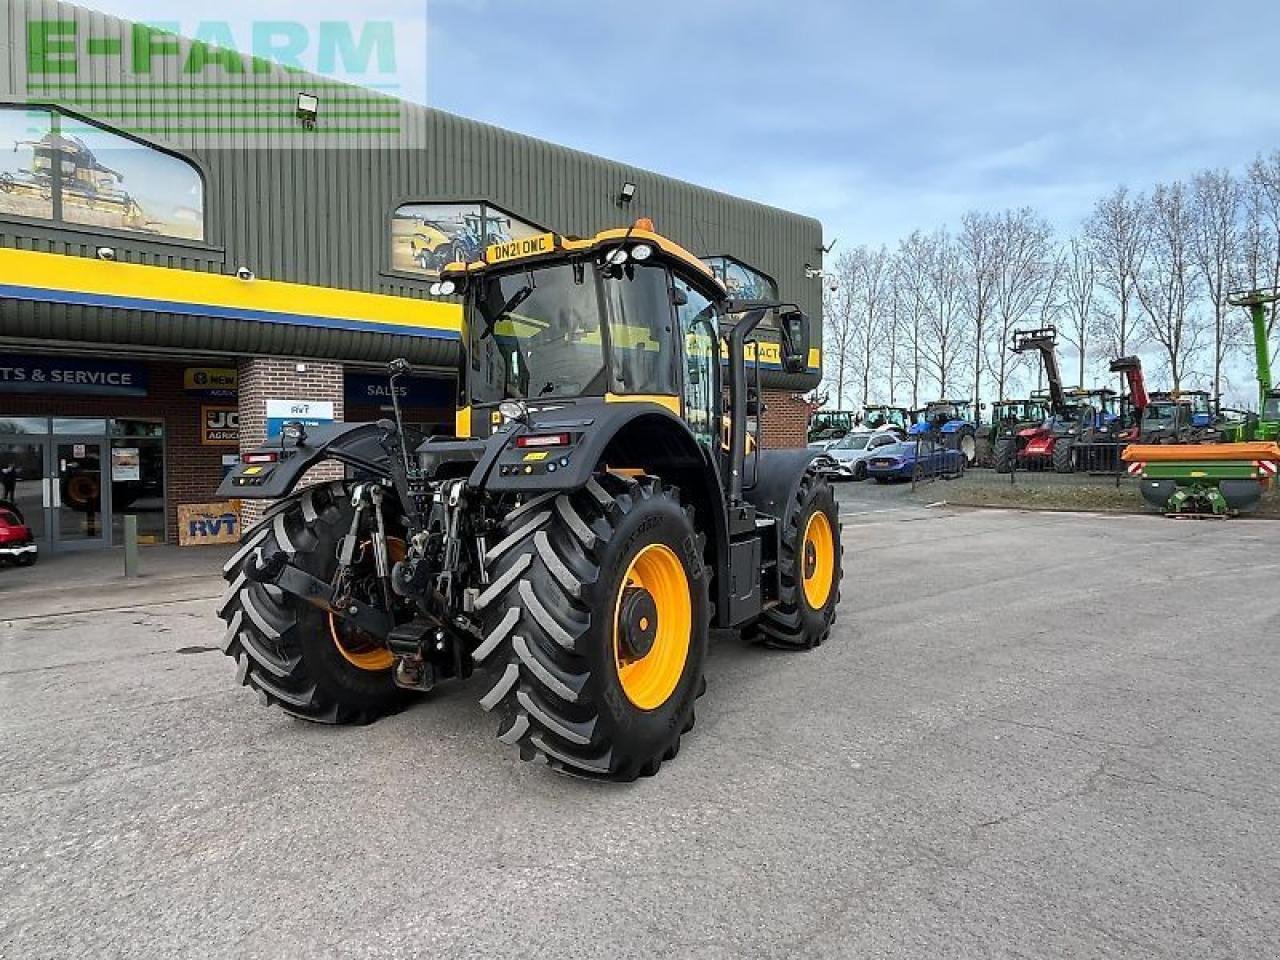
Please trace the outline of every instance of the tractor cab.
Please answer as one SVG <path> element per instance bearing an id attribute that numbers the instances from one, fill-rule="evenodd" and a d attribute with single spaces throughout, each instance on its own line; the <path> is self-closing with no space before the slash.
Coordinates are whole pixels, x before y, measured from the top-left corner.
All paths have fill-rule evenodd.
<path id="1" fill-rule="evenodd" d="M 905 434 L 912 420 L 910 412 L 904 408 L 882 405 L 868 406 L 864 413 L 864 426 L 872 430 L 887 429 L 892 429 Z"/>
<path id="2" fill-rule="evenodd" d="M 1260 418 L 1257 428 L 1259 435 L 1258 439 L 1273 440 L 1280 438 L 1280 390 L 1272 390 L 1266 394 L 1263 400 Z"/>
<path id="3" fill-rule="evenodd" d="M 694 439 L 717 459 L 724 475 L 742 484 L 744 471 L 728 462 L 748 451 L 747 424 L 759 411 L 759 363 L 773 352 L 784 371 L 801 373 L 809 363 L 808 318 L 794 306 L 730 300 L 723 285 L 700 259 L 640 221 L 631 228 L 606 231 L 586 240 L 548 233 L 491 245 L 480 262 L 448 264 L 432 292 L 464 297 L 464 359 L 457 435 L 464 438 L 486 438 L 514 423 L 560 423 L 571 440 L 583 427 L 642 415 L 628 406 L 638 405 L 682 419 Z M 520 486 L 548 473 L 594 466 L 576 464 L 573 449 L 557 449 L 534 461 L 520 454 L 499 465 L 499 475 Z M 778 344 L 754 342 L 755 363 L 748 365 L 745 339 L 766 316 L 777 316 Z M 743 369 L 734 375 L 735 333 L 740 333 Z M 605 457 L 616 460 L 635 451 L 608 450 Z M 748 486 L 758 472 L 753 462 L 745 472 Z M 666 443 L 655 420 L 653 444 Z M 731 449 L 740 431 L 742 450 Z"/>
<path id="4" fill-rule="evenodd" d="M 810 422 L 808 433 L 808 443 L 813 444 L 826 444 L 841 439 L 851 431 L 855 424 L 855 417 L 852 411 L 839 411 L 824 410 L 814 413 Z"/>
<path id="5" fill-rule="evenodd" d="M 972 401 L 939 400 L 929 403 L 916 413 L 916 419 L 913 432 L 924 432 L 942 429 L 945 425 L 955 422 L 968 422 L 971 418 Z"/>

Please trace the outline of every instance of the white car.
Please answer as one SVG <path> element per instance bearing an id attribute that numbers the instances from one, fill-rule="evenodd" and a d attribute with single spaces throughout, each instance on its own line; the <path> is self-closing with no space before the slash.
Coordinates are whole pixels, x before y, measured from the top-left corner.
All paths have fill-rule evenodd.
<path id="1" fill-rule="evenodd" d="M 866 430 L 855 430 L 829 446 L 814 460 L 814 464 L 822 474 L 832 479 L 864 480 L 867 476 L 867 461 L 880 448 L 900 442 L 901 437 L 897 431 L 883 428 L 874 431 Z"/>

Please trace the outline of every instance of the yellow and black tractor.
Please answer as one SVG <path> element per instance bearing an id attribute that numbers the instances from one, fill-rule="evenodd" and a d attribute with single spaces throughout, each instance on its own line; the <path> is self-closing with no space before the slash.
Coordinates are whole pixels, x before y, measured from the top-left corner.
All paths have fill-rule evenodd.
<path id="1" fill-rule="evenodd" d="M 480 674 L 481 706 L 499 716 L 499 737 L 529 759 L 575 775 L 624 781 L 655 773 L 693 725 L 711 627 L 731 629 L 774 647 L 804 651 L 827 639 L 839 599 L 842 559 L 838 513 L 831 489 L 812 467 L 813 450 L 765 450 L 749 445 L 748 418 L 757 412 L 746 360 L 763 319 L 776 320 L 781 364 L 792 373 L 807 369 L 810 351 L 809 319 L 792 304 L 735 301 L 698 259 L 642 222 L 582 240 L 550 234 L 490 246 L 481 262 L 448 264 L 433 291 L 465 304 L 457 437 L 419 440 L 396 421 L 311 427 L 286 423 L 280 442 L 248 452 L 220 489 L 227 497 L 277 500 L 226 566 L 224 651 L 237 660 L 239 680 L 293 715 L 324 722 L 366 722 L 398 708 L 409 693 Z M 347 480 L 296 490 L 302 475 L 322 460 L 344 464 Z M 397 361 L 392 380 L 409 368 Z"/>

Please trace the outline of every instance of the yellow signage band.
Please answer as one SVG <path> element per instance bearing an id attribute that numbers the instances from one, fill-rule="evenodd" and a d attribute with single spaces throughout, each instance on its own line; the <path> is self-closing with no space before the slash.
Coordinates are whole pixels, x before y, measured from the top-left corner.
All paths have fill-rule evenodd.
<path id="1" fill-rule="evenodd" d="M 261 279 L 244 280 L 228 275 L 0 248 L 0 298 L 295 325 L 387 333 L 437 339 L 460 339 L 462 307 L 442 302 Z"/>

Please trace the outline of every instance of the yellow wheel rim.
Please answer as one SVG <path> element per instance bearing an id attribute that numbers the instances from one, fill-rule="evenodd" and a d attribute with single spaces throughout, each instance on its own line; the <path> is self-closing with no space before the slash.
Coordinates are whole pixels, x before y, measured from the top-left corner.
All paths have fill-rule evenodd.
<path id="1" fill-rule="evenodd" d="M 340 618 L 330 612 L 328 619 L 329 632 L 335 646 L 344 659 L 359 669 L 369 672 L 381 672 L 391 669 L 395 664 L 395 656 L 375 639 L 355 630 Z M 403 559 L 408 549 L 404 541 L 394 538 L 387 538 L 388 559 L 393 564 Z M 373 566 L 372 542 L 366 541 L 361 544 L 357 564 L 363 562 Z"/>
<path id="2" fill-rule="evenodd" d="M 692 626 L 692 604 L 688 578 L 682 563 L 668 546 L 654 543 L 644 547 L 632 560 L 620 584 L 615 604 L 613 627 L 613 645 L 617 674 L 624 693 L 635 706 L 643 710 L 655 710 L 669 699 L 680 682 L 688 656 Z"/>
<path id="3" fill-rule="evenodd" d="M 805 529 L 801 555 L 804 594 L 809 606 L 816 611 L 824 608 L 832 590 L 835 568 L 835 547 L 832 526 L 825 512 L 817 510 L 811 514 Z"/>

